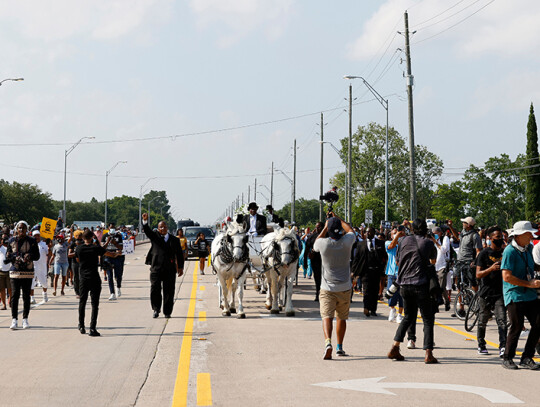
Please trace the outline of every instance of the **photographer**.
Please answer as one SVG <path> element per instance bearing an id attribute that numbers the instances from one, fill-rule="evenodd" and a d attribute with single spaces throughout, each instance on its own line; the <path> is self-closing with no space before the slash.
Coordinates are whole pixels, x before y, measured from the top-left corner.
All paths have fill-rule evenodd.
<path id="1" fill-rule="evenodd" d="M 318 236 L 313 247 L 313 252 L 319 252 L 321 256 L 322 268 L 321 290 L 319 295 L 320 307 L 325 344 L 324 360 L 332 359 L 332 348 L 331 341 L 334 315 L 336 317 L 337 350 L 336 355 L 341 356 L 347 356 L 342 346 L 346 330 L 346 323 L 349 313 L 352 286 L 350 270 L 350 257 L 355 238 L 354 232 L 350 226 L 331 212 L 324 228 Z"/>
<path id="2" fill-rule="evenodd" d="M 27 235 L 28 225 L 23 221 L 19 221 L 15 228 L 15 236 L 9 239 L 6 254 L 5 264 L 11 263 L 10 272 L 10 279 L 12 291 L 12 297 L 10 297 L 12 319 L 11 330 L 17 329 L 18 321 L 18 307 L 21 289 L 23 298 L 23 329 L 29 328 L 28 318 L 30 309 L 30 294 L 32 282 L 34 275 L 34 266 L 33 262 L 39 260 L 40 256 L 38 245 L 34 239 Z"/>
<path id="3" fill-rule="evenodd" d="M 106 271 L 110 294 L 109 300 L 115 300 L 121 296 L 121 289 L 125 256 L 122 255 L 123 247 L 123 241 L 122 234 L 115 229 L 115 224 L 111 223 L 109 226 L 109 231 L 102 236 L 102 243 L 107 242 L 107 252 L 112 253 L 117 253 L 117 257 L 104 257 L 102 267 Z M 117 290 L 115 295 L 114 280 L 115 278 L 117 283 Z M 108 239 L 110 235 L 112 239 Z M 113 271 L 114 273 L 114 279 L 113 278 Z"/>
<path id="4" fill-rule="evenodd" d="M 424 326 L 424 336 L 425 364 L 439 363 L 432 353 L 434 340 L 434 317 L 433 300 L 430 293 L 430 271 L 430 266 L 436 263 L 437 252 L 434 242 L 427 237 L 427 225 L 425 219 L 416 219 L 412 225 L 414 235 L 404 237 L 399 246 L 396 258 L 396 262 L 398 266 L 398 282 L 404 302 L 404 317 L 395 334 L 393 346 L 388 354 L 388 358 L 400 361 L 404 360 L 399 348 L 404 339 L 407 329 L 416 321 L 418 309 L 420 309 Z"/>

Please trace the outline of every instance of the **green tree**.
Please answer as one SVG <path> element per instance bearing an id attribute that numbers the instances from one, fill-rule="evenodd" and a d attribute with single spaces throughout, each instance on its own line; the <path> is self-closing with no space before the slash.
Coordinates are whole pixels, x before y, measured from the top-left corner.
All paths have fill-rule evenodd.
<path id="1" fill-rule="evenodd" d="M 538 146 L 538 139 L 537 126 L 535 118 L 533 104 L 531 103 L 530 108 L 530 112 L 527 127 L 526 165 L 531 167 L 526 170 L 526 182 L 525 217 L 528 219 L 532 220 L 540 209 L 540 177 L 538 174 L 540 164 Z"/>
<path id="2" fill-rule="evenodd" d="M 355 203 L 371 192 L 379 201 L 382 197 L 382 205 L 384 209 L 385 159 L 386 127 L 373 122 L 358 128 L 352 139 L 352 182 L 353 208 L 363 206 Z M 388 132 L 389 148 L 389 207 L 395 218 L 409 217 L 410 208 L 409 175 L 409 157 L 407 143 L 394 128 L 390 127 Z M 416 145 L 416 155 L 417 191 L 419 215 L 426 217 L 430 216 L 435 185 L 443 170 L 443 162 L 437 155 L 431 152 L 425 146 Z M 343 172 L 338 172 L 331 180 L 332 185 L 336 185 L 342 192 L 337 207 L 338 211 L 342 213 L 344 204 L 344 177 Z M 344 137 L 341 141 L 341 152 L 344 165 L 348 154 L 348 139 Z M 364 213 L 353 214 L 353 218 L 363 219 Z M 374 211 L 378 208 L 368 208 Z"/>
<path id="3" fill-rule="evenodd" d="M 313 228 L 318 221 L 319 217 L 319 201 L 315 199 L 308 200 L 303 198 L 301 198 L 295 201 L 295 221 L 298 226 L 303 227 L 308 227 Z M 291 214 L 291 203 L 289 202 L 281 209 L 276 211 L 276 214 L 286 220 L 290 220 Z"/>
<path id="4" fill-rule="evenodd" d="M 455 224 L 459 224 L 459 220 L 465 217 L 465 209 L 468 199 L 467 194 L 464 189 L 464 185 L 462 181 L 456 181 L 450 184 L 439 184 L 433 196 L 433 207 L 431 213 L 434 218 L 440 221 L 449 219 L 453 220 Z"/>
<path id="5" fill-rule="evenodd" d="M 0 180 L 0 195 L 2 199 L 0 206 L 0 217 L 7 223 L 14 223 L 20 220 L 25 220 L 31 226 L 39 222 L 45 217 L 56 219 L 57 212 L 55 212 L 53 201 L 50 194 L 42 191 L 37 185 L 16 182 L 10 183 L 4 180 Z"/>

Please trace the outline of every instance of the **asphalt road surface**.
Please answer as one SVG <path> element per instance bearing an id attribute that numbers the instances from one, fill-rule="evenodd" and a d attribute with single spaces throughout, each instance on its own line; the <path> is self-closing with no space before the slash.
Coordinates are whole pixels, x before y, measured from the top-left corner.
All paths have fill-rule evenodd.
<path id="1" fill-rule="evenodd" d="M 207 268 L 205 275 L 199 275 L 195 260 L 187 263 L 185 276 L 177 280 L 177 296 L 172 319 L 153 319 L 149 301 L 148 267 L 143 264 L 148 245 L 141 245 L 126 259 L 122 297 L 115 301 L 108 301 L 108 286 L 104 281 L 98 325 L 102 336 L 94 339 L 77 331 L 78 302 L 72 290 L 68 288 L 64 297 L 50 297 L 50 301 L 33 308 L 30 314 L 30 330 L 9 330 L 10 311 L 0 311 L 0 342 L 3 350 L 1 358 L 0 406 L 9 406 L 328 406 L 338 405 L 373 406 L 473 405 L 478 406 L 521 404 L 531 406 L 540 406 L 540 373 L 526 370 L 509 371 L 502 368 L 496 347 L 497 335 L 495 321 L 489 321 L 487 335 L 490 356 L 477 355 L 474 333 L 466 333 L 461 322 L 443 312 L 437 316 L 434 353 L 441 363 L 437 365 L 424 365 L 424 351 L 401 349 L 407 361 L 397 362 L 386 359 L 397 325 L 387 321 L 388 307 L 379 303 L 380 317 L 367 319 L 363 315 L 360 295 L 354 296 L 344 347 L 349 356 L 326 361 L 322 358 L 324 344 L 313 280 L 301 278 L 292 295 L 297 317 L 271 316 L 264 306 L 264 296 L 254 291 L 250 283 L 244 297 L 246 318 L 222 317 L 218 304 L 216 278 Z M 422 341 L 422 326 L 419 322 L 417 331 L 419 345 Z M 36 288 L 36 300 L 41 300 L 41 292 Z M 520 339 L 520 351 L 525 343 Z"/>

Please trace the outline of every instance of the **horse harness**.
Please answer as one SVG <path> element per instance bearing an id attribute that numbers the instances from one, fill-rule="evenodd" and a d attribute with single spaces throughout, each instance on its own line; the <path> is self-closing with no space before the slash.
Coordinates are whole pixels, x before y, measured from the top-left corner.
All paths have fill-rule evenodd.
<path id="1" fill-rule="evenodd" d="M 292 238 L 284 238 L 283 240 L 291 240 L 291 247 L 293 247 L 292 251 L 284 252 L 281 251 L 281 247 L 278 242 L 274 240 L 272 247 L 272 251 L 270 252 L 268 257 L 273 257 L 273 264 L 272 266 L 278 275 L 279 276 L 281 275 L 277 267 L 283 266 L 282 259 L 282 255 L 287 254 L 291 255 L 293 262 L 299 258 L 299 253 L 298 249 L 294 249 Z"/>
<path id="2" fill-rule="evenodd" d="M 234 257 L 232 251 L 236 248 L 242 248 L 243 253 L 241 258 L 237 263 L 246 263 L 246 267 L 242 271 L 239 277 L 244 273 L 247 268 L 247 263 L 249 260 L 249 250 L 247 245 L 241 246 L 235 246 L 231 243 L 230 248 L 225 237 L 220 241 L 220 246 L 215 256 L 212 256 L 211 261 L 212 268 L 213 270 L 213 274 L 218 274 L 214 266 L 214 261 L 215 257 L 221 257 L 222 262 L 229 265 L 228 269 L 225 271 L 229 271 L 235 263 Z"/>

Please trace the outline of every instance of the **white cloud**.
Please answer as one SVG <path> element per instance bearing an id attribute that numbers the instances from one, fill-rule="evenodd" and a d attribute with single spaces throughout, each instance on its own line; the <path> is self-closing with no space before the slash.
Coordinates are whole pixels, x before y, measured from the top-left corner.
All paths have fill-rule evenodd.
<path id="1" fill-rule="evenodd" d="M 218 45 L 227 48 L 257 29 L 261 29 L 269 40 L 274 40 L 281 36 L 287 24 L 292 8 L 293 0 L 237 0 L 232 2 L 220 0 L 191 0 L 191 8 L 197 18 L 197 24 L 200 29 L 206 29 L 216 24 L 222 35 L 218 40 Z M 221 28 L 221 24 L 227 28 L 224 34 Z"/>
<path id="2" fill-rule="evenodd" d="M 521 0 L 518 6 L 515 2 L 495 1 L 465 21 L 434 38 L 421 44 L 441 46 L 447 46 L 449 41 L 461 56 L 476 56 L 484 54 L 495 54 L 501 56 L 531 56 L 531 50 L 540 49 L 540 2 L 533 0 Z M 365 60 L 381 54 L 385 50 L 396 30 L 403 31 L 404 27 L 403 19 L 399 20 L 410 3 L 406 0 L 387 0 L 363 26 L 362 34 L 347 47 L 348 57 L 354 60 Z M 490 2 L 490 0 L 482 0 L 478 3 L 468 0 L 452 7 L 457 2 L 444 0 L 432 0 L 428 2 L 421 2 L 409 11 L 409 24 L 411 31 L 418 30 L 417 34 L 411 40 L 412 44 L 439 33 L 457 23 Z M 394 40 L 395 46 L 389 46 L 390 53 L 404 42 L 399 34 Z"/>
<path id="3" fill-rule="evenodd" d="M 53 41 L 64 40 L 77 35 L 90 36 L 95 39 L 102 40 L 115 39 L 130 33 L 144 24 L 152 21 L 156 18 L 161 19 L 165 18 L 172 0 L 101 0 L 83 1 L 61 0 L 42 0 L 38 1 L 26 1 L 12 2 L 9 7 L 1 7 L 0 12 L 0 20 L 3 25 L 11 25 L 25 36 L 31 39 L 37 39 L 45 41 Z"/>

